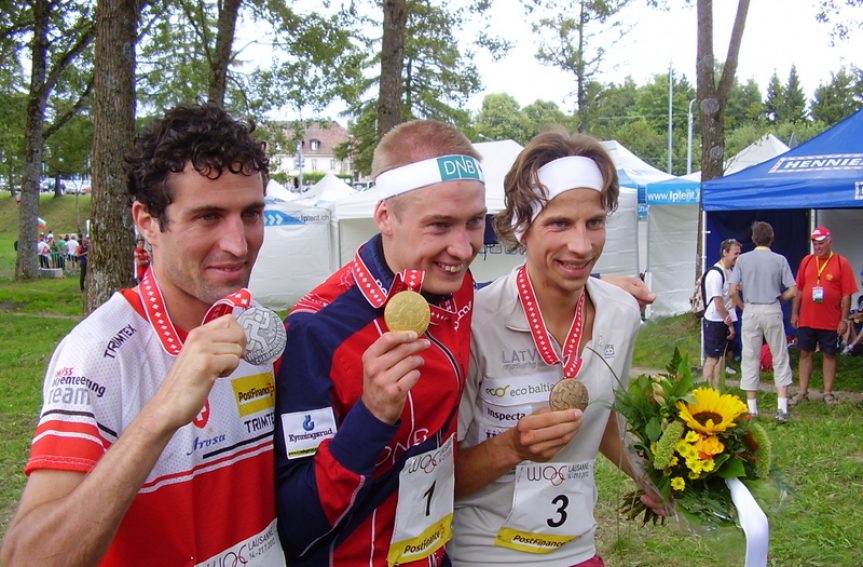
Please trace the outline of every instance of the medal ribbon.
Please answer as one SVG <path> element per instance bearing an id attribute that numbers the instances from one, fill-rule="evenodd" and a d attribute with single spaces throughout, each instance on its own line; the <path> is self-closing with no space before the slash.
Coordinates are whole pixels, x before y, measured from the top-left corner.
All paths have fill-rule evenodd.
<path id="1" fill-rule="evenodd" d="M 583 289 L 576 306 L 575 314 L 562 349 L 563 362 L 553 347 L 550 333 L 545 322 L 525 264 L 518 269 L 516 281 L 517 289 L 533 340 L 544 363 L 550 366 L 560 363 L 563 367 L 563 378 L 568 379 L 576 376 L 584 359 L 578 355 L 582 335 L 586 289 Z"/>
<path id="2" fill-rule="evenodd" d="M 170 355 L 178 356 L 182 350 L 183 342 L 166 311 L 164 299 L 151 266 L 145 273 L 138 287 L 138 293 L 140 297 L 149 322 L 159 338 L 164 350 Z M 234 308 L 247 309 L 251 304 L 251 294 L 248 289 L 243 288 L 218 301 L 208 309 L 202 322 L 204 324 L 221 316 L 233 312 Z"/>
<path id="3" fill-rule="evenodd" d="M 352 270 L 355 281 L 364 296 L 373 307 L 380 308 L 384 306 L 390 297 L 401 291 L 408 290 L 420 293 L 425 274 L 423 270 L 409 269 L 404 270 L 394 276 L 392 284 L 389 290 L 385 289 L 380 282 L 369 269 L 358 252 L 355 257 Z M 437 324 L 451 320 L 457 315 L 453 299 L 447 299 L 439 305 L 429 304 L 431 316 L 430 323 Z"/>

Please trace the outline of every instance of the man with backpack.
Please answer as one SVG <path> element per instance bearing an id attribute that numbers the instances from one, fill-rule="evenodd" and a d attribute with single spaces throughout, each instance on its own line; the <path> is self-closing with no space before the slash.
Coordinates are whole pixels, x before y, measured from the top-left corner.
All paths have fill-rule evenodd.
<path id="1" fill-rule="evenodd" d="M 722 242 L 720 247 L 721 259 L 713 266 L 706 271 L 701 281 L 701 290 L 705 308 L 703 323 L 704 352 L 703 377 L 710 387 L 719 388 L 723 360 L 735 335 L 735 323 L 737 319 L 735 304 L 730 296 L 729 290 L 731 273 L 741 252 L 741 245 L 736 239 L 727 239 Z"/>
<path id="2" fill-rule="evenodd" d="M 839 337 L 848 331 L 851 298 L 857 291 L 854 273 L 847 259 L 832 251 L 832 234 L 826 227 L 818 226 L 811 235 L 813 253 L 803 258 L 798 271 L 796 281 L 800 294 L 794 298 L 792 306 L 791 323 L 798 330 L 799 366 L 799 391 L 789 403 L 793 405 L 807 399 L 809 383 L 812 371 L 813 355 L 817 345 L 822 355 L 823 385 L 823 401 L 832 406 L 838 402 L 832 392 L 836 371 L 836 354 L 839 349 Z"/>

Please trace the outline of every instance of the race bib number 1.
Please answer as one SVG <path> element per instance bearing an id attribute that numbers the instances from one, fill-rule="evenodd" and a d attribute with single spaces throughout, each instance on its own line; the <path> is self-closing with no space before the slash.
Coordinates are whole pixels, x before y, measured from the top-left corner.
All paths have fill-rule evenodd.
<path id="1" fill-rule="evenodd" d="M 452 527 L 454 483 L 453 435 L 443 445 L 435 449 L 408 459 L 399 475 L 399 488 L 394 530 L 388 556 L 389 566 L 423 559 L 434 553 L 452 538 Z"/>

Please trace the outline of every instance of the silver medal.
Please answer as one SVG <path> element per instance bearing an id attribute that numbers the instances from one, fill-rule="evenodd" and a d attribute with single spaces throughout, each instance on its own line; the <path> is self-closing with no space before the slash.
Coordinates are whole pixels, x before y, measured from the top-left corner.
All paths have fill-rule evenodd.
<path id="1" fill-rule="evenodd" d="M 282 322 L 276 313 L 268 309 L 257 307 L 250 307 L 240 314 L 237 320 L 243 328 L 246 336 L 246 346 L 243 358 L 248 362 L 254 365 L 264 365 L 271 364 L 281 356 L 285 347 L 287 340 L 285 328 Z"/>

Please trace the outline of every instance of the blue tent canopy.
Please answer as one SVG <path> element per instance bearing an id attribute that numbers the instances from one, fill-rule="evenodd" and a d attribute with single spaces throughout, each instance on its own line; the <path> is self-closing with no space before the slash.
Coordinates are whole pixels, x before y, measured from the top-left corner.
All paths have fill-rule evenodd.
<path id="1" fill-rule="evenodd" d="M 763 210 L 768 209 L 806 209 L 863 207 L 863 111 L 862 109 L 821 134 L 775 158 L 728 176 L 713 179 L 702 183 L 703 208 L 707 211 Z"/>

